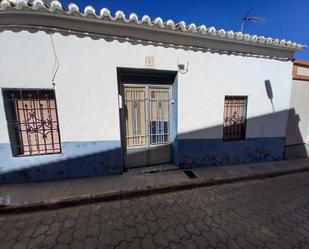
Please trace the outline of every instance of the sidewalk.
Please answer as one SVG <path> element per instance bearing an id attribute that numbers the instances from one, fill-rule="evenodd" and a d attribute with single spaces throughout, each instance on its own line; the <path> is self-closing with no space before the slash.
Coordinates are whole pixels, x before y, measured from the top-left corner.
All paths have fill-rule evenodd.
<path id="1" fill-rule="evenodd" d="M 0 213 L 31 211 L 45 209 L 51 209 L 82 204 L 114 200 L 180 190 L 212 185 L 252 179 L 258 179 L 305 171 L 309 171 L 309 159 L 298 159 L 294 160 L 267 163 L 225 166 L 219 166 L 189 169 L 193 174 L 184 172 L 184 170 L 172 170 L 153 173 L 127 172 L 122 175 L 116 176 L 89 178 L 70 180 L 38 183 L 16 184 L 0 185 L 0 199 L 8 200 L 8 204 L 0 206 Z"/>

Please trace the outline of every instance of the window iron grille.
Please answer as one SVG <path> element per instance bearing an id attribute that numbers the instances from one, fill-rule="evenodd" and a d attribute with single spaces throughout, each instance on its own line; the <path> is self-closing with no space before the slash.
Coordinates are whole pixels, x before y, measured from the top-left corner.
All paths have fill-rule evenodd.
<path id="1" fill-rule="evenodd" d="M 224 135 L 223 137 L 224 141 L 228 141 L 241 140 L 245 139 L 246 127 L 246 123 L 247 101 L 247 97 L 245 96 L 227 96 L 225 97 L 224 108 Z"/>
<path id="2" fill-rule="evenodd" d="M 5 101 L 10 137 L 13 153 L 16 156 L 27 156 L 49 154 L 60 153 L 61 151 L 60 135 L 59 130 L 56 101 L 54 90 L 26 90 L 22 89 L 20 90 L 4 90 Z"/>

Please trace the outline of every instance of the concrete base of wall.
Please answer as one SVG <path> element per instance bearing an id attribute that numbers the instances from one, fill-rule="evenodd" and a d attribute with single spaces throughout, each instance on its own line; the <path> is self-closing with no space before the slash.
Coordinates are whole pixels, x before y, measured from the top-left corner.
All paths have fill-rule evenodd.
<path id="1" fill-rule="evenodd" d="M 253 163 L 272 161 L 283 160 L 284 156 L 285 138 L 281 137 L 274 137 L 272 138 L 254 138 L 238 141 L 225 142 L 221 139 L 179 139 L 177 142 L 177 150 L 176 161 L 175 163 L 181 167 L 196 167 L 203 166 L 226 165 L 232 164 Z"/>

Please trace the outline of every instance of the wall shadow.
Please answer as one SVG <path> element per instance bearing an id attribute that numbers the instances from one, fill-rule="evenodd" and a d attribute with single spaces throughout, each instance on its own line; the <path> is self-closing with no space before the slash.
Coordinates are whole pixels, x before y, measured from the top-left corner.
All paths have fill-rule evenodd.
<path id="1" fill-rule="evenodd" d="M 285 136 L 270 136 L 278 132 L 284 135 L 288 112 L 294 121 L 295 134 L 300 134 L 297 124 L 298 117 L 293 109 L 247 119 L 247 126 L 246 139 L 237 141 L 225 141 L 221 138 L 214 138 L 223 134 L 223 125 L 214 126 L 178 134 L 173 143 L 172 162 L 182 168 L 205 167 L 210 167 L 220 165 L 226 165 L 248 163 L 256 163 L 283 160 L 285 157 Z M 56 161 L 48 163 L 44 163 L 34 166 L 21 168 L 13 171 L 0 173 L 0 183 L 13 183 L 46 181 L 107 175 L 114 174 L 121 174 L 123 171 L 122 153 L 120 147 L 108 150 L 102 150 L 98 152 L 85 155 L 79 156 L 79 150 L 84 151 L 80 146 L 75 146 L 75 156 L 67 158 L 60 155 Z M 18 165 L 18 160 L 22 161 L 32 159 L 36 157 L 30 157 L 16 158 L 12 158 Z M 303 156 L 307 156 L 306 148 L 303 144 L 299 149 Z M 261 136 L 252 136 L 256 133 Z M 7 148 L 6 153 L 11 153 Z M 11 154 L 5 156 L 11 158 Z M 1 153 L 6 151 L 2 150 Z"/>
<path id="2" fill-rule="evenodd" d="M 299 126 L 300 120 L 301 122 L 300 116 L 296 114 L 295 110 L 294 108 L 289 111 L 289 114 L 287 136 L 288 141 L 287 142 L 285 155 L 287 160 L 288 159 L 303 158 L 308 158 L 308 146 L 304 141 L 304 139 L 301 133 Z"/>
<path id="3" fill-rule="evenodd" d="M 284 160 L 286 147 L 285 144 L 286 125 L 288 122 L 288 118 L 295 120 L 294 133 L 302 139 L 299 127 L 297 121 L 299 118 L 294 109 L 271 113 L 247 119 L 246 132 L 246 139 L 234 141 L 223 141 L 223 125 L 220 125 L 188 132 L 182 134 L 178 134 L 177 139 L 176 164 L 183 168 L 199 167 L 204 166 L 229 165 L 235 164 L 254 163 Z M 303 143 L 298 149 L 300 154 L 306 157 L 307 153 L 306 147 Z M 220 137 L 221 133 L 221 138 L 204 139 L 206 137 Z M 282 135 L 271 135 L 273 134 L 284 134 Z"/>
<path id="4" fill-rule="evenodd" d="M 302 140 L 297 121 L 299 118 L 294 109 L 291 109 L 267 114 L 247 119 L 246 132 L 246 138 L 242 140 L 226 141 L 223 138 L 223 129 L 232 129 L 232 127 L 224 127 L 220 125 L 190 131 L 183 133 L 179 133 L 173 142 L 173 148 L 170 163 L 176 164 L 181 168 L 208 167 L 238 164 L 257 163 L 284 160 L 286 153 L 286 126 L 288 122 L 288 116 L 295 121 L 294 133 Z M 307 151 L 304 143 L 298 146 L 298 153 L 307 158 Z M 140 153 L 136 152 L 133 157 L 138 158 Z M 141 153 L 141 157 L 146 156 Z M 151 149 L 155 150 L 155 147 Z"/>
<path id="5" fill-rule="evenodd" d="M 15 156 L 11 162 L 18 165 L 18 160 L 23 163 L 28 160 L 33 162 L 34 166 L 29 167 L 29 166 L 20 167 L 20 169 L 11 171 L 4 173 L 0 172 L 0 183 L 18 183 L 33 182 L 48 181 L 68 179 L 99 176 L 121 174 L 123 170 L 122 167 L 121 148 L 117 148 L 111 150 L 103 151 L 80 156 L 69 156 L 65 155 L 68 154 L 64 148 L 64 154 L 59 154 L 40 156 L 23 157 L 17 158 Z M 40 163 L 39 159 L 43 157 L 50 158 L 51 162 Z M 76 149 L 75 154 L 78 154 L 79 148 L 82 152 L 86 149 L 75 145 Z M 0 152 L 4 151 L 3 147 L 0 143 Z M 7 150 L 6 148 L 7 153 L 11 153 Z M 10 164 L 6 166 L 9 168 Z"/>

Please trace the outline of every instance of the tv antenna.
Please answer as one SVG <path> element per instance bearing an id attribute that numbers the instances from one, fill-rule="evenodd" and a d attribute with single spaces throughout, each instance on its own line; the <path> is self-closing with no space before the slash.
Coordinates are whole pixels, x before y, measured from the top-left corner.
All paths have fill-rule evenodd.
<path id="1" fill-rule="evenodd" d="M 241 30 L 242 34 L 244 32 L 245 24 L 247 23 L 254 22 L 252 23 L 265 24 L 267 21 L 267 19 L 263 17 L 253 16 L 250 15 L 253 10 L 253 8 L 250 8 L 246 14 L 242 17 Z"/>

